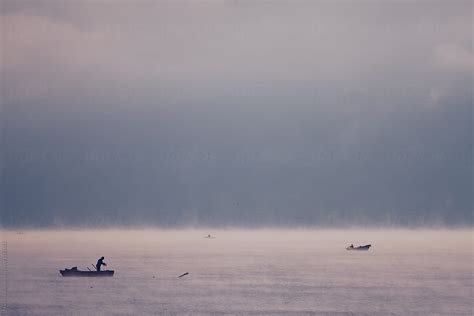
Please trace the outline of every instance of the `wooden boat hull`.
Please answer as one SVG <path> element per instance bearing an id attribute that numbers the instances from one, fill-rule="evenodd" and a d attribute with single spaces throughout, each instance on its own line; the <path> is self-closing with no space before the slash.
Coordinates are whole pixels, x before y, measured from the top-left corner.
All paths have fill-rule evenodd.
<path id="1" fill-rule="evenodd" d="M 114 275 L 114 271 L 112 270 L 96 271 L 81 271 L 76 269 L 78 268 L 71 268 L 73 269 L 68 269 L 60 270 L 60 274 L 64 277 L 111 277 Z"/>

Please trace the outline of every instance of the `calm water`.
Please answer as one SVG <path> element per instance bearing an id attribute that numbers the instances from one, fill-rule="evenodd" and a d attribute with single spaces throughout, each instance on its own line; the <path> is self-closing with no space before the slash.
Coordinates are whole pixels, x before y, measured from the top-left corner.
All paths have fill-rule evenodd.
<path id="1" fill-rule="evenodd" d="M 224 230 L 218 231 L 196 230 L 148 230 L 64 231 L 46 231 L 0 232 L 1 240 L 8 240 L 8 258 L 6 315 L 147 315 L 151 314 L 176 315 L 263 315 L 473 315 L 473 231 L 371 230 Z M 58 269 L 75 266 L 84 270 L 102 256 L 116 274 L 113 278 L 62 278 Z M 349 243 L 360 244 L 372 243 L 373 247 L 367 252 L 349 252 L 344 249 Z M 190 274 L 180 279 L 176 277 L 185 272 Z M 216 239 L 204 238 L 210 232 Z M 4 275 L 0 286 L 4 292 Z"/>

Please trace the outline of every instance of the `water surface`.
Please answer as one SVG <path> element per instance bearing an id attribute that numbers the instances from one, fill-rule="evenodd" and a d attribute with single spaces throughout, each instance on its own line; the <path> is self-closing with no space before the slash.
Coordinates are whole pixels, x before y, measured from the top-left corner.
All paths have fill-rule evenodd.
<path id="1" fill-rule="evenodd" d="M 473 315 L 473 255 L 472 230 L 264 230 L 108 230 L 1 231 L 1 239 L 8 241 L 8 277 L 7 315 L 199 315 L 263 315 Z M 114 278 L 62 278 L 58 269 L 75 266 L 86 271 L 101 255 L 115 272 Z M 355 245 L 370 243 L 374 246 L 367 252 L 346 251 L 345 247 L 351 243 Z M 217 238 L 213 239 L 203 238 L 209 233 Z M 190 274 L 182 278 L 176 277 L 185 272 Z"/>

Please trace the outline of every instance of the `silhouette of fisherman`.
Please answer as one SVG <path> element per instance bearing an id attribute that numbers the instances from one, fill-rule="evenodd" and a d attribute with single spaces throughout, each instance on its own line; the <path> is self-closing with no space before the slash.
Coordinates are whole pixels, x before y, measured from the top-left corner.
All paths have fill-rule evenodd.
<path id="1" fill-rule="evenodd" d="M 97 261 L 96 268 L 96 269 L 98 272 L 101 271 L 101 266 L 104 265 L 102 266 L 107 266 L 107 264 L 102 261 L 105 259 L 103 256 Z"/>

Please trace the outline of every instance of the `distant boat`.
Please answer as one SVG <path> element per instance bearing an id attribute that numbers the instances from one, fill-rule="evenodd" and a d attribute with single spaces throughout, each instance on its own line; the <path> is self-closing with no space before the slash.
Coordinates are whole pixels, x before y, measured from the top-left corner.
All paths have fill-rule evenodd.
<path id="1" fill-rule="evenodd" d="M 357 247 L 353 247 L 352 245 L 346 248 L 346 250 L 354 250 L 365 251 L 370 250 L 368 249 L 372 246 L 369 244 L 367 245 Z"/>
<path id="2" fill-rule="evenodd" d="M 112 270 L 96 271 L 81 271 L 76 268 L 78 267 L 74 267 L 70 269 L 68 269 L 60 270 L 61 275 L 64 277 L 111 277 L 114 275 L 114 271 Z"/>

